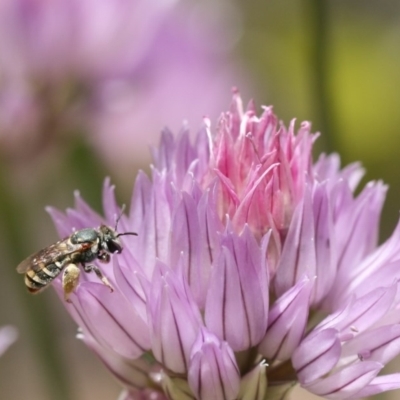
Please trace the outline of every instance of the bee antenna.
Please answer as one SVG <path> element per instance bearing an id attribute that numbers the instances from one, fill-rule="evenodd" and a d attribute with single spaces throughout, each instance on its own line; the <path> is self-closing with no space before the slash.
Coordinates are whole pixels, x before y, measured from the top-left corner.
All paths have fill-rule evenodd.
<path id="1" fill-rule="evenodd" d="M 114 229 L 117 233 L 117 227 L 118 223 L 120 220 L 123 214 L 126 207 L 126 206 L 124 203 L 121 208 L 121 211 L 116 220 L 115 227 Z M 119 233 L 117 234 L 117 238 L 121 236 L 128 235 L 133 235 L 137 236 L 139 235 L 135 232 L 122 232 L 124 233 Z"/>
<path id="2" fill-rule="evenodd" d="M 126 206 L 124 203 L 121 208 L 121 212 L 120 213 L 116 219 L 115 226 L 114 230 L 117 231 L 117 226 L 123 214 L 126 207 Z"/>
<path id="3" fill-rule="evenodd" d="M 133 235 L 137 236 L 139 235 L 135 232 L 123 232 L 125 233 L 121 233 L 117 234 L 117 238 L 118 237 L 126 235 Z"/>

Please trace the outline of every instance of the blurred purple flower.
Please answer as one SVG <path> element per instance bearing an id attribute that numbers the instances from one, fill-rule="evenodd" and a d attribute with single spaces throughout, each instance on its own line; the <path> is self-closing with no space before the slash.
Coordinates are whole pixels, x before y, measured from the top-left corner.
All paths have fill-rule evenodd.
<path id="1" fill-rule="evenodd" d="M 10 326 L 4 326 L 0 328 L 0 356 L 3 355 L 6 350 L 17 340 L 18 334 L 17 330 L 14 327 Z"/>
<path id="2" fill-rule="evenodd" d="M 184 129 L 176 140 L 168 130 L 163 131 L 160 146 L 153 151 L 154 165 L 151 179 L 141 172 L 137 175 L 128 216 L 122 216 L 117 230 L 138 232 L 138 237 L 122 236 L 125 250 L 112 260 L 112 268 L 103 270 L 116 289 L 113 294 L 92 276 L 85 273 L 67 308 L 82 330 L 81 336 L 125 387 L 124 399 L 148 399 L 151 395 L 173 399 L 221 399 L 258 400 L 279 398 L 297 382 L 311 392 L 329 399 L 355 399 L 400 387 L 400 374 L 378 376 L 385 364 L 400 353 L 400 298 L 397 292 L 400 275 L 400 225 L 386 242 L 377 247 L 379 217 L 387 188 L 380 182 L 371 182 L 357 195 L 353 194 L 364 172 L 357 163 L 341 169 L 338 155 L 322 156 L 313 164 L 310 152 L 316 136 L 310 133 L 310 123 L 302 123 L 296 134 L 294 121 L 286 128 L 267 106 L 259 118 L 252 102 L 244 112 L 239 95 L 235 92 L 230 110 L 222 115 L 214 132 L 207 118 L 193 145 Z M 106 223 L 112 226 L 120 210 L 114 196 L 114 188 L 106 179 L 103 195 L 105 219 L 94 213 L 77 192 L 75 207 L 64 214 L 54 209 L 48 209 L 61 236 L 69 235 L 72 230 Z M 61 294 L 60 282 L 56 281 L 57 291 Z"/>
<path id="3" fill-rule="evenodd" d="M 243 82 L 229 58 L 229 53 L 240 31 L 240 23 L 229 16 L 229 9 L 234 15 L 233 6 L 226 8 L 224 14 L 213 9 L 204 11 L 195 2 L 183 3 L 177 0 L 155 1 L 135 0 L 77 0 L 5 0 L 0 3 L 0 140 L 5 156 L 24 159 L 35 156 L 74 133 L 87 132 L 87 139 L 115 170 L 147 161 L 147 146 L 156 140 L 156 133 L 166 125 L 180 127 L 183 118 L 198 122 L 208 111 L 214 119 L 222 108 L 226 91 L 230 89 L 233 82 Z"/>

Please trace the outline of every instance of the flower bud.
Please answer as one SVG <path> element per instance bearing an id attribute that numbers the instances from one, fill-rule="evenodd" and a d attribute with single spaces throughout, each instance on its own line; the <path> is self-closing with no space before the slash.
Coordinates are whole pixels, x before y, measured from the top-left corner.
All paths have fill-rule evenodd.
<path id="1" fill-rule="evenodd" d="M 240 374 L 235 359 L 233 351 L 226 342 L 222 342 L 214 335 L 203 328 L 200 332 L 193 346 L 190 359 L 190 365 L 188 375 L 189 385 L 198 400 L 233 400 L 237 398 L 239 390 L 240 380 Z"/>

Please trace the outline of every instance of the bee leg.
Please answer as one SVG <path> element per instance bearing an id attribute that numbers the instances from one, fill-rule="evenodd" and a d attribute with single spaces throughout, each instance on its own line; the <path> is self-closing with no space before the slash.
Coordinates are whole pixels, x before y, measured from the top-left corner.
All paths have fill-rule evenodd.
<path id="1" fill-rule="evenodd" d="M 92 264 L 88 265 L 83 264 L 84 271 L 88 273 L 93 272 L 91 271 L 95 272 L 96 276 L 103 282 L 103 284 L 107 286 L 110 290 L 112 292 L 115 290 L 109 282 L 107 278 L 106 278 L 98 267 Z"/>
<path id="2" fill-rule="evenodd" d="M 64 292 L 64 297 L 67 302 L 71 302 L 71 300 L 69 300 L 69 296 L 74 290 L 77 286 L 79 282 L 80 270 L 76 265 L 71 263 L 65 267 L 62 277 L 62 285 Z"/>
<path id="3" fill-rule="evenodd" d="M 98 256 L 99 261 L 100 261 L 104 263 L 108 263 L 110 260 L 110 254 L 106 252 L 101 252 L 101 250 Z"/>

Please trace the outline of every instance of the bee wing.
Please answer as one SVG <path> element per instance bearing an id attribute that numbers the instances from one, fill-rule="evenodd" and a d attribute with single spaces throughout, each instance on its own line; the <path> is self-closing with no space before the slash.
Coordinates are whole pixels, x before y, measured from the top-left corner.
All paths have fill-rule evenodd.
<path id="1" fill-rule="evenodd" d="M 47 265 L 50 263 L 58 260 L 64 256 L 72 253 L 75 251 L 79 250 L 79 245 L 77 249 L 77 247 L 70 244 L 67 239 L 65 239 L 56 243 L 37 252 L 28 257 L 19 264 L 16 269 L 18 273 L 24 273 L 30 270 L 38 271 L 42 269 L 43 265 Z"/>
<path id="2" fill-rule="evenodd" d="M 16 269 L 18 273 L 24 273 L 30 269 L 34 269 L 34 264 L 33 260 L 41 253 L 39 252 L 28 257 L 19 264 Z"/>

